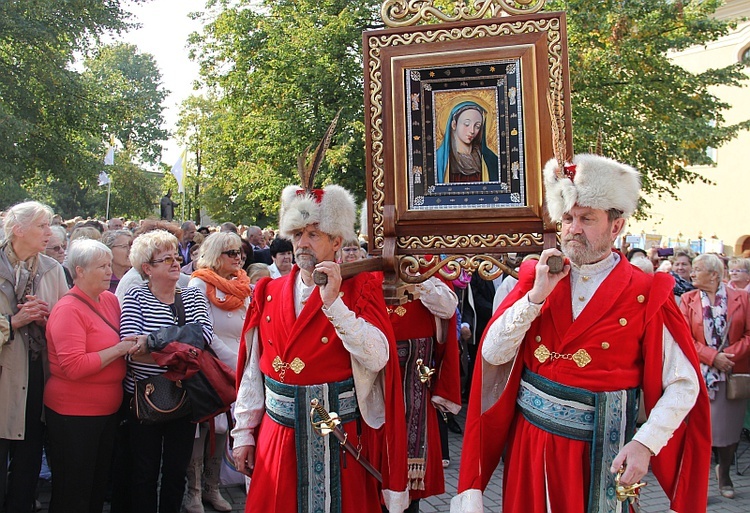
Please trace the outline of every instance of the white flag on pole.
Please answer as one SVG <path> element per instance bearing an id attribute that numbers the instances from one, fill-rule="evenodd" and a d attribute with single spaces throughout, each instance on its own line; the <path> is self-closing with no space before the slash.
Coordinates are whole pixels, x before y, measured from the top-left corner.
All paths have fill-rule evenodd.
<path id="1" fill-rule="evenodd" d="M 184 150 L 178 159 L 172 167 L 171 172 L 174 176 L 178 184 L 178 193 L 184 193 L 184 165 L 186 157 L 186 150 Z"/>
<path id="2" fill-rule="evenodd" d="M 114 150 L 115 152 L 114 146 L 110 146 L 104 158 L 104 164 L 107 165 L 114 165 Z"/>
<path id="3" fill-rule="evenodd" d="M 110 178 L 108 174 L 104 171 L 101 171 L 98 177 L 98 185 L 101 186 L 106 185 L 110 183 Z"/>

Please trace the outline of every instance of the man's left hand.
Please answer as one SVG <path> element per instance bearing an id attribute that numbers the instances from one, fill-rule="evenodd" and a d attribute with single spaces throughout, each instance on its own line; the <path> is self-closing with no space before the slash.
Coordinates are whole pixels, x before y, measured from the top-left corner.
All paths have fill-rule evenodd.
<path id="1" fill-rule="evenodd" d="M 635 440 L 630 441 L 632 442 L 627 443 L 617 455 L 613 461 L 610 471 L 615 474 L 624 464 L 625 468 L 620 480 L 620 483 L 627 486 L 637 483 L 645 476 L 648 470 L 651 457 L 651 452 L 646 446 Z"/>
<path id="2" fill-rule="evenodd" d="M 342 279 L 340 271 L 340 266 L 336 262 L 330 261 L 324 261 L 318 263 L 315 268 L 316 271 L 326 274 L 328 278 L 327 285 L 320 285 L 320 294 L 322 302 L 326 308 L 330 307 L 334 301 L 338 298 Z"/>

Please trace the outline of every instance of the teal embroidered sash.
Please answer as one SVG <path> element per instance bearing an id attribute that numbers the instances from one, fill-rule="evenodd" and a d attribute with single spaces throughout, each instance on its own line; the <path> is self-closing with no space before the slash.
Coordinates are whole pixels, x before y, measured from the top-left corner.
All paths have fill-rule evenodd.
<path id="1" fill-rule="evenodd" d="M 334 436 L 321 436 L 315 432 L 310 421 L 310 402 L 314 397 L 330 412 L 337 412 L 344 423 L 354 420 L 359 417 L 353 379 L 338 382 L 306 386 L 297 386 L 278 382 L 266 376 L 265 381 L 266 396 L 265 400 L 266 412 L 272 420 L 284 426 L 294 428 L 297 458 L 297 487 L 298 513 L 321 512 L 341 513 L 340 445 Z"/>
<path id="2" fill-rule="evenodd" d="M 592 513 L 619 513 L 629 506 L 618 501 L 615 495 L 615 476 L 609 470 L 614 459 L 620 450 L 634 436 L 638 409 L 638 389 L 596 393 L 560 384 L 524 369 L 516 402 L 524 418 L 536 427 L 558 436 L 591 443 L 591 479 L 587 512 Z"/>

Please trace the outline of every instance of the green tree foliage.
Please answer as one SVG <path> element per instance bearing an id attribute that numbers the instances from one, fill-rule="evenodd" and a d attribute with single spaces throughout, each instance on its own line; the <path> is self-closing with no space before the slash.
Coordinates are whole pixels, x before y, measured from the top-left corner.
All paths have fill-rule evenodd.
<path id="1" fill-rule="evenodd" d="M 140 53 L 136 46 L 127 44 L 116 44 L 98 48 L 93 57 L 86 60 L 85 65 L 92 81 L 100 86 L 101 90 L 100 100 L 105 118 L 104 131 L 114 136 L 141 161 L 155 165 L 161 154 L 162 147 L 158 142 L 167 139 L 169 133 L 160 127 L 164 121 L 162 115 L 162 104 L 168 93 L 161 86 L 161 74 L 152 55 Z"/>
<path id="2" fill-rule="evenodd" d="M 207 85 L 220 93 L 221 125 L 211 136 L 211 153 L 202 160 L 210 179 L 202 197 L 215 219 L 258 223 L 275 222 L 280 192 L 284 186 L 297 182 L 297 157 L 309 145 L 315 146 L 338 110 L 343 109 L 333 143 L 317 181 L 318 186 L 333 182 L 342 183 L 363 197 L 364 187 L 362 32 L 374 18 L 374 8 L 380 4 L 374 1 L 328 0 L 264 1 L 261 9 L 252 10 L 257 1 L 242 0 L 221 5 L 224 9 L 206 26 L 205 33 L 192 37 L 192 48 L 201 65 L 203 79 Z"/>
<path id="3" fill-rule="evenodd" d="M 161 122 L 160 112 L 146 102 L 148 94 L 122 98 L 128 87 L 149 88 L 149 79 L 157 86 L 160 80 L 152 73 L 139 75 L 128 69 L 118 68 L 120 74 L 106 71 L 106 66 L 119 64 L 118 59 L 110 55 L 105 62 L 104 51 L 88 61 L 100 74 L 77 71 L 75 64 L 78 56 L 90 54 L 102 35 L 122 32 L 130 27 L 123 0 L 79 0 L 72 2 L 53 0 L 0 1 L 0 178 L 0 209 L 24 198 L 41 199 L 73 215 L 95 212 L 103 216 L 105 210 L 97 211 L 96 177 L 102 169 L 102 159 L 110 127 L 118 127 L 123 141 L 134 141 L 144 160 L 153 159 L 153 141 L 146 141 L 146 137 L 161 136 L 163 132 L 147 131 Z M 124 131 L 128 121 L 140 125 L 138 130 Z M 115 106 L 119 106 L 122 119 L 114 119 Z M 119 94 L 114 106 L 112 93 Z M 124 51 L 120 59 L 128 61 Z M 131 0 L 131 4 L 147 0 Z M 142 136 L 139 140 L 131 134 Z"/>
<path id="4" fill-rule="evenodd" d="M 748 122 L 727 126 L 721 113 L 731 106 L 716 98 L 714 85 L 739 86 L 747 78 L 740 63 L 721 69 L 711 69 L 703 73 L 692 73 L 674 64 L 669 58 L 670 54 L 710 42 L 727 33 L 729 24 L 709 17 L 722 2 L 718 0 L 690 1 L 655 0 L 625 1 L 578 0 L 548 2 L 546 10 L 566 10 L 568 27 L 574 145 L 577 152 L 592 151 L 601 132 L 603 154 L 632 165 L 642 172 L 644 190 L 655 195 L 674 195 L 672 189 L 677 183 L 706 179 L 685 167 L 692 165 L 707 165 L 712 163 L 706 153 L 708 147 L 717 147 L 736 136 L 737 132 L 750 126 Z"/>
<path id="5" fill-rule="evenodd" d="M 296 181 L 296 158 L 308 144 L 316 144 L 336 110 L 343 107 L 342 118 L 318 184 L 340 182 L 361 197 L 365 190 L 364 167 L 362 30 L 379 25 L 379 0 L 265 0 L 260 7 L 252 0 L 212 1 L 204 32 L 191 38 L 193 56 L 200 62 L 202 80 L 219 98 L 214 128 L 203 142 L 203 160 L 207 184 L 202 197 L 211 214 L 220 220 L 263 222 L 264 218 L 275 219 L 280 189 Z M 568 25 L 574 145 L 578 152 L 592 151 L 601 133 L 605 155 L 633 164 L 643 173 L 646 192 L 669 195 L 676 184 L 701 178 L 685 166 L 710 163 L 705 149 L 719 146 L 749 124 L 727 125 L 721 115 L 728 107 L 711 92 L 718 85 L 738 86 L 745 78 L 739 65 L 695 74 L 672 64 L 670 54 L 706 43 L 728 33 L 727 23 L 710 18 L 721 0 L 687 1 L 659 0 L 551 0 L 544 9 L 551 11 L 566 11 Z M 455 2 L 440 0 L 435 3 L 448 12 Z"/>

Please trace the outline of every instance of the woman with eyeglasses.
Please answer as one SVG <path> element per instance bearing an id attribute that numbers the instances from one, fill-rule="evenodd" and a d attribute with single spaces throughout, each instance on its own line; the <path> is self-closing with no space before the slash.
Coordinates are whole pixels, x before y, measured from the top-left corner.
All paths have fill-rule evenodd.
<path id="1" fill-rule="evenodd" d="M 357 239 L 351 239 L 343 242 L 340 252 L 341 252 L 341 257 L 340 259 L 341 263 L 353 262 L 364 259 L 365 257 L 364 253 L 361 248 Z"/>
<path id="2" fill-rule="evenodd" d="M 155 230 L 137 237 L 131 249 L 130 258 L 132 264 L 146 281 L 145 285 L 131 289 L 124 295 L 119 332 L 122 338 L 134 335 L 138 337 L 138 350 L 128 357 L 125 390 L 128 399 L 133 396 L 135 382 L 168 371 L 166 367 L 157 366 L 147 349 L 144 336 L 166 327 L 176 325 L 180 316 L 176 302 L 177 294 L 181 299 L 186 323 L 200 323 L 206 345 L 211 343 L 213 332 L 205 298 L 197 288 L 176 288 L 181 273 L 177 250 L 178 238 L 163 230 Z M 179 513 L 184 493 L 186 473 L 195 434 L 195 426 L 188 417 L 155 424 L 140 423 L 131 411 L 128 421 L 132 460 L 130 487 L 130 510 L 142 513 Z M 157 484 L 160 495 L 157 500 Z"/>
<path id="3" fill-rule="evenodd" d="M 133 242 L 133 235 L 127 230 L 111 230 L 103 233 L 101 242 L 107 246 L 112 252 L 112 273 L 109 290 L 114 294 L 121 279 L 131 268 L 131 264 L 129 258 L 130 249 Z"/>
<path id="4" fill-rule="evenodd" d="M 729 279 L 728 286 L 737 290 L 744 290 L 750 293 L 750 259 L 746 258 L 731 258 L 728 263 L 728 269 Z"/>
<path id="5" fill-rule="evenodd" d="M 213 325 L 213 336 L 212 347 L 223 362 L 233 369 L 237 367 L 239 344 L 247 309 L 252 298 L 250 280 L 241 265 L 241 238 L 233 232 L 213 233 L 203 242 L 189 286 L 200 289 L 208 300 L 210 318 Z M 226 438 L 226 424 L 217 419 L 216 426 L 215 447 L 208 446 L 208 424 L 200 425 L 200 437 L 194 440 L 192 456 L 188 469 L 188 490 L 185 505 L 185 513 L 204 513 L 203 502 L 207 502 L 217 511 L 231 511 L 232 507 L 219 493 L 219 479 Z"/>
<path id="6" fill-rule="evenodd" d="M 46 245 L 45 254 L 57 261 L 62 265 L 68 287 L 72 288 L 74 284 L 72 275 L 66 266 L 64 265 L 66 257 L 67 237 L 65 229 L 58 225 L 49 227 L 53 233 Z"/>
<path id="7" fill-rule="evenodd" d="M 730 476 L 730 468 L 741 434 L 747 400 L 728 399 L 726 395 L 727 373 L 746 373 L 750 371 L 750 310 L 747 293 L 726 286 L 723 282 L 724 264 L 718 256 L 704 253 L 693 260 L 690 274 L 693 286 L 698 290 L 683 293 L 680 308 L 690 327 L 701 364 L 701 370 L 711 402 L 711 417 L 712 445 L 717 456 L 718 464 L 715 469 L 720 494 L 727 498 L 733 498 L 735 493 Z"/>
<path id="8" fill-rule="evenodd" d="M 140 270 L 133 267 L 122 276 L 115 292 L 115 293 L 122 307 L 125 294 L 129 290 L 143 285 L 147 282 L 142 276 Z M 163 230 L 173 235 L 180 240 L 182 233 L 180 228 L 174 224 L 166 221 L 144 220 L 134 234 L 135 239 L 142 235 L 155 230 Z M 181 287 L 187 287 L 190 277 L 182 273 L 177 284 Z"/>

